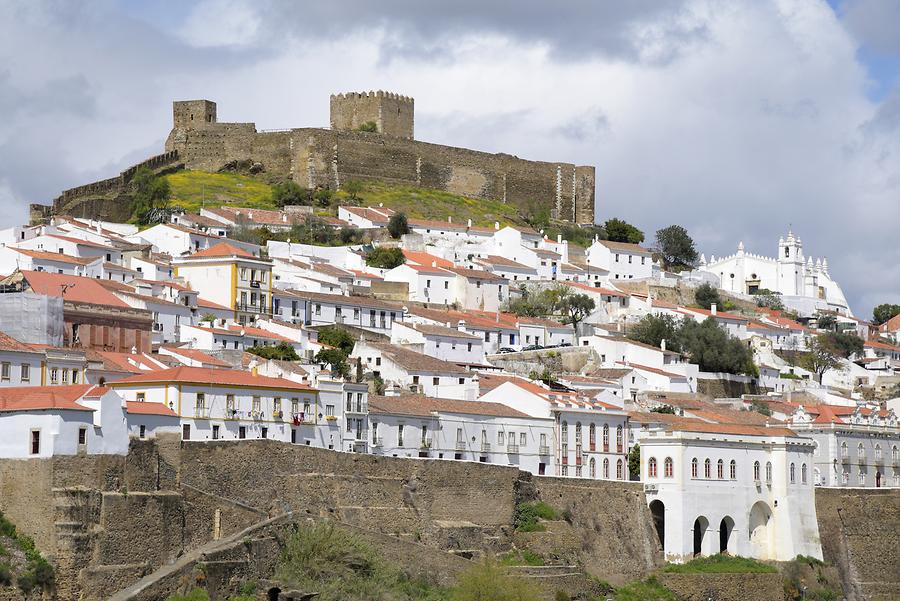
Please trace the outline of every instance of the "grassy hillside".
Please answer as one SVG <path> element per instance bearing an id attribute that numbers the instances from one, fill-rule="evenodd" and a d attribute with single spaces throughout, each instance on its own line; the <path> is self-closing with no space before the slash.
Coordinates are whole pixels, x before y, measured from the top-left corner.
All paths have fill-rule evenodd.
<path id="1" fill-rule="evenodd" d="M 449 215 L 455 223 L 464 223 L 471 218 L 474 225 L 491 226 L 498 220 L 502 225 L 523 223 L 514 206 L 495 201 L 469 198 L 438 190 L 377 182 L 364 182 L 357 200 L 351 200 L 345 192 L 338 190 L 332 207 L 319 207 L 316 211 L 325 214 L 335 214 L 337 204 L 360 204 L 365 207 L 381 205 L 404 213 L 411 218 L 446 221 Z M 264 178 L 230 173 L 212 173 L 190 170 L 186 170 L 163 176 L 168 180 L 171 190 L 171 202 L 184 208 L 190 212 L 198 212 L 201 206 L 217 206 L 228 205 L 266 209 L 276 208 L 271 201 L 271 186 Z"/>

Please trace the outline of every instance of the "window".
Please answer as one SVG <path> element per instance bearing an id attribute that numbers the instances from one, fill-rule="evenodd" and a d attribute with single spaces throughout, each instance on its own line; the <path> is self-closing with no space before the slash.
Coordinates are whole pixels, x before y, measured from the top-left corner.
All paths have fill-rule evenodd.
<path id="1" fill-rule="evenodd" d="M 619 263 L 619 255 L 617 252 L 615 255 L 615 262 Z"/>
<path id="2" fill-rule="evenodd" d="M 444 281 L 444 288 L 445 290 L 449 288 L 449 283 L 448 281 Z"/>
<path id="3" fill-rule="evenodd" d="M 191 431 L 191 427 L 190 424 L 183 424 L 182 428 L 182 432 L 183 440 L 190 440 Z"/>
<path id="4" fill-rule="evenodd" d="M 772 479 L 772 463 L 767 461 L 766 466 L 766 482 L 771 485 Z"/>
<path id="5" fill-rule="evenodd" d="M 51 368 L 50 373 L 50 383 L 53 384 L 57 384 L 59 379 L 59 372 L 58 368 Z"/>
<path id="6" fill-rule="evenodd" d="M 691 462 L 691 474 L 694 479 L 698 478 L 699 468 L 699 463 L 697 458 L 693 458 Z"/>
<path id="7" fill-rule="evenodd" d="M 882 458 L 882 450 L 880 444 L 876 444 L 875 446 L 874 453 L 875 459 L 878 460 Z"/>
<path id="8" fill-rule="evenodd" d="M 235 406 L 235 394 L 226 394 L 226 418 L 232 416 L 236 413 Z"/>
<path id="9" fill-rule="evenodd" d="M 527 442 L 527 435 L 525 432 L 521 432 L 519 436 L 520 440 L 520 446 L 525 446 Z"/>
<path id="10" fill-rule="evenodd" d="M 619 480 L 625 479 L 623 477 L 623 463 L 622 459 L 618 459 L 620 460 L 617 460 L 616 469 L 616 478 Z"/>
<path id="11" fill-rule="evenodd" d="M 71 380 L 73 384 L 77 384 L 79 381 L 79 373 L 77 369 L 72 369 L 72 373 Z"/>
<path id="12" fill-rule="evenodd" d="M 616 427 L 616 443 L 617 453 L 623 453 L 623 429 L 621 425 Z"/>
<path id="13" fill-rule="evenodd" d="M 69 371 L 66 369 L 62 369 L 62 384 L 66 386 L 69 382 Z"/>
<path id="14" fill-rule="evenodd" d="M 262 427 L 261 430 L 261 438 L 266 439 L 267 437 L 268 432 L 268 428 L 266 427 Z"/>
<path id="15" fill-rule="evenodd" d="M 731 460 L 730 465 L 730 479 L 732 480 L 736 480 L 736 462 L 735 460 Z"/>
<path id="16" fill-rule="evenodd" d="M 896 445 L 895 444 L 892 448 L 892 459 L 895 463 L 898 459 L 900 459 L 900 448 Z"/>
<path id="17" fill-rule="evenodd" d="M 704 478 L 709 479 L 711 479 L 711 460 L 707 457 L 704 462 Z"/>
<path id="18" fill-rule="evenodd" d="M 648 462 L 648 477 L 653 478 L 657 477 L 657 461 L 655 457 L 651 457 Z"/>
<path id="19" fill-rule="evenodd" d="M 404 431 L 404 425 L 399 423 L 398 428 L 398 447 L 403 447 L 404 445 L 404 437 L 403 439 Z"/>
<path id="20" fill-rule="evenodd" d="M 589 427 L 589 450 L 593 453 L 596 449 L 596 426 L 592 423 Z"/>
<path id="21" fill-rule="evenodd" d="M 87 428 L 81 427 L 78 432 L 78 446 L 82 446 L 86 445 L 87 437 Z"/>
<path id="22" fill-rule="evenodd" d="M 261 409 L 261 400 L 259 396 L 253 396 L 252 399 L 252 411 L 255 413 L 259 413 Z"/>
<path id="23" fill-rule="evenodd" d="M 497 439 L 498 445 L 503 445 L 505 440 L 504 436 L 505 436 L 503 431 L 499 431 Z"/>
<path id="24" fill-rule="evenodd" d="M 136 393 L 136 398 L 137 402 L 145 402 L 146 398 L 146 393 L 144 392 L 140 392 Z"/>
<path id="25" fill-rule="evenodd" d="M 609 461 L 608 457 L 603 459 L 602 475 L 604 479 L 609 479 Z"/>
<path id="26" fill-rule="evenodd" d="M 144 425 L 140 425 L 139 428 L 139 438 L 141 439 L 145 439 L 146 435 L 146 426 Z"/>
<path id="27" fill-rule="evenodd" d="M 282 404 L 282 399 L 279 397 L 274 397 L 273 400 L 273 413 L 281 414 Z"/>
<path id="28" fill-rule="evenodd" d="M 790 483 L 793 484 L 795 483 L 795 464 L 791 463 L 789 467 L 789 475 Z"/>
<path id="29" fill-rule="evenodd" d="M 246 427 L 244 426 L 239 426 L 239 439 L 245 439 L 246 437 Z"/>
<path id="30" fill-rule="evenodd" d="M 807 484 L 807 466 L 805 463 L 801 464 L 801 483 L 803 484 Z"/>
<path id="31" fill-rule="evenodd" d="M 669 478 L 673 478 L 673 461 L 671 457 L 667 457 L 664 461 L 664 477 Z"/>
<path id="32" fill-rule="evenodd" d="M 335 409 L 334 405 L 326 405 L 325 410 L 326 417 L 334 417 L 335 415 Z"/>
<path id="33" fill-rule="evenodd" d="M 9 381 L 10 379 L 11 364 L 8 362 L 3 362 L 0 365 L 0 378 L 3 381 Z"/>
<path id="34" fill-rule="evenodd" d="M 841 445 L 841 458 L 845 458 L 849 456 L 848 446 L 846 442 L 842 442 Z"/>
<path id="35" fill-rule="evenodd" d="M 865 457 L 865 454 L 863 442 L 858 444 L 857 453 L 859 458 L 861 458 Z"/>
<path id="36" fill-rule="evenodd" d="M 575 441 L 576 445 L 580 445 L 582 441 L 582 427 L 580 422 L 577 422 L 575 426 Z"/>
<path id="37" fill-rule="evenodd" d="M 561 439 L 566 442 L 568 441 L 568 426 L 567 421 L 563 421 L 561 424 Z"/>
<path id="38" fill-rule="evenodd" d="M 438 377 L 433 377 L 433 384 L 434 386 L 438 386 L 440 382 L 440 378 Z"/>
<path id="39" fill-rule="evenodd" d="M 721 480 L 724 479 L 724 463 L 722 459 L 719 459 L 717 463 L 717 478 Z"/>
<path id="40" fill-rule="evenodd" d="M 38 455 L 40 452 L 40 430 L 31 430 L 30 449 L 30 454 L 34 455 Z"/>
<path id="41" fill-rule="evenodd" d="M 609 452 L 609 428 L 608 424 L 604 424 L 602 434 L 603 453 Z"/>
<path id="42" fill-rule="evenodd" d="M 30 382 L 30 364 L 21 364 L 21 382 Z"/>
<path id="43" fill-rule="evenodd" d="M 214 425 L 212 429 L 212 438 L 213 440 L 217 440 L 219 439 L 219 435 L 220 429 L 219 425 Z"/>
<path id="44" fill-rule="evenodd" d="M 755 461 L 753 465 L 753 476 L 755 481 L 760 481 L 760 465 L 759 461 Z"/>

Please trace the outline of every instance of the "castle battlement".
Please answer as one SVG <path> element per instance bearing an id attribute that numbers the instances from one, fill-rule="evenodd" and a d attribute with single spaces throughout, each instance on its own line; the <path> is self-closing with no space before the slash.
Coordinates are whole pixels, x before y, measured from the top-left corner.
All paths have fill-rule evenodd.
<path id="1" fill-rule="evenodd" d="M 332 99 L 343 100 L 367 98 L 383 98 L 410 103 L 414 103 L 414 99 L 412 97 L 388 91 L 379 90 L 375 91 L 349 92 L 333 94 L 329 97 Z"/>

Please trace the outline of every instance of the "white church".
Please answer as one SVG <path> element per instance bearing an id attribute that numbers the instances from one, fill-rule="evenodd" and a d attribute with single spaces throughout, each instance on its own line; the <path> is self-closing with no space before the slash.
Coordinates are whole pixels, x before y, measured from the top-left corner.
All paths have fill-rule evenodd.
<path id="1" fill-rule="evenodd" d="M 713 254 L 708 262 L 702 256 L 699 270 L 713 275 L 718 282 L 718 287 L 726 291 L 738 294 L 752 294 L 764 289 L 780 293 L 785 306 L 796 310 L 802 315 L 812 315 L 819 310 L 832 310 L 844 315 L 853 316 L 841 287 L 829 274 L 827 258 L 804 257 L 802 240 L 789 230 L 786 238 L 779 238 L 777 258 L 773 258 L 745 252 L 743 242 L 739 243 L 737 253 L 717 259 Z"/>

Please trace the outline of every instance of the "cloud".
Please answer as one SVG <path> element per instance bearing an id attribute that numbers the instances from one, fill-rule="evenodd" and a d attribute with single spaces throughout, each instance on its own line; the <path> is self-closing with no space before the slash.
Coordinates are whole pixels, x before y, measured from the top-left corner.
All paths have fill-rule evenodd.
<path id="1" fill-rule="evenodd" d="M 900 34 L 898 34 L 898 24 L 900 24 L 900 4 L 894 0 L 847 0 L 840 10 L 849 30 L 862 42 L 879 54 L 900 55 Z"/>
<path id="2" fill-rule="evenodd" d="M 825 257 L 858 313 L 867 314 L 874 303 L 900 298 L 896 230 L 900 217 L 900 91 L 875 101 L 865 95 L 872 76 L 858 58 L 860 30 L 853 13 L 864 0 L 849 3 L 839 18 L 824 1 L 794 0 L 593 2 L 457 2 L 369 1 L 293 2 L 231 0 L 183 5 L 28 3 L 0 25 L 0 110 L 10 117 L 0 124 L 0 203 L 9 224 L 25 220 L 25 204 L 49 200 L 64 188 L 114 174 L 125 165 L 159 151 L 171 125 L 171 99 L 204 97 L 217 101 L 220 121 L 255 121 L 260 128 L 328 125 L 328 93 L 385 88 L 416 97 L 416 138 L 529 158 L 597 165 L 597 217 L 622 217 L 644 228 L 651 240 L 656 229 L 674 223 L 687 226 L 706 255 L 732 253 L 741 239 L 751 251 L 774 255 L 778 238 L 790 224 L 803 237 L 806 254 Z"/>

